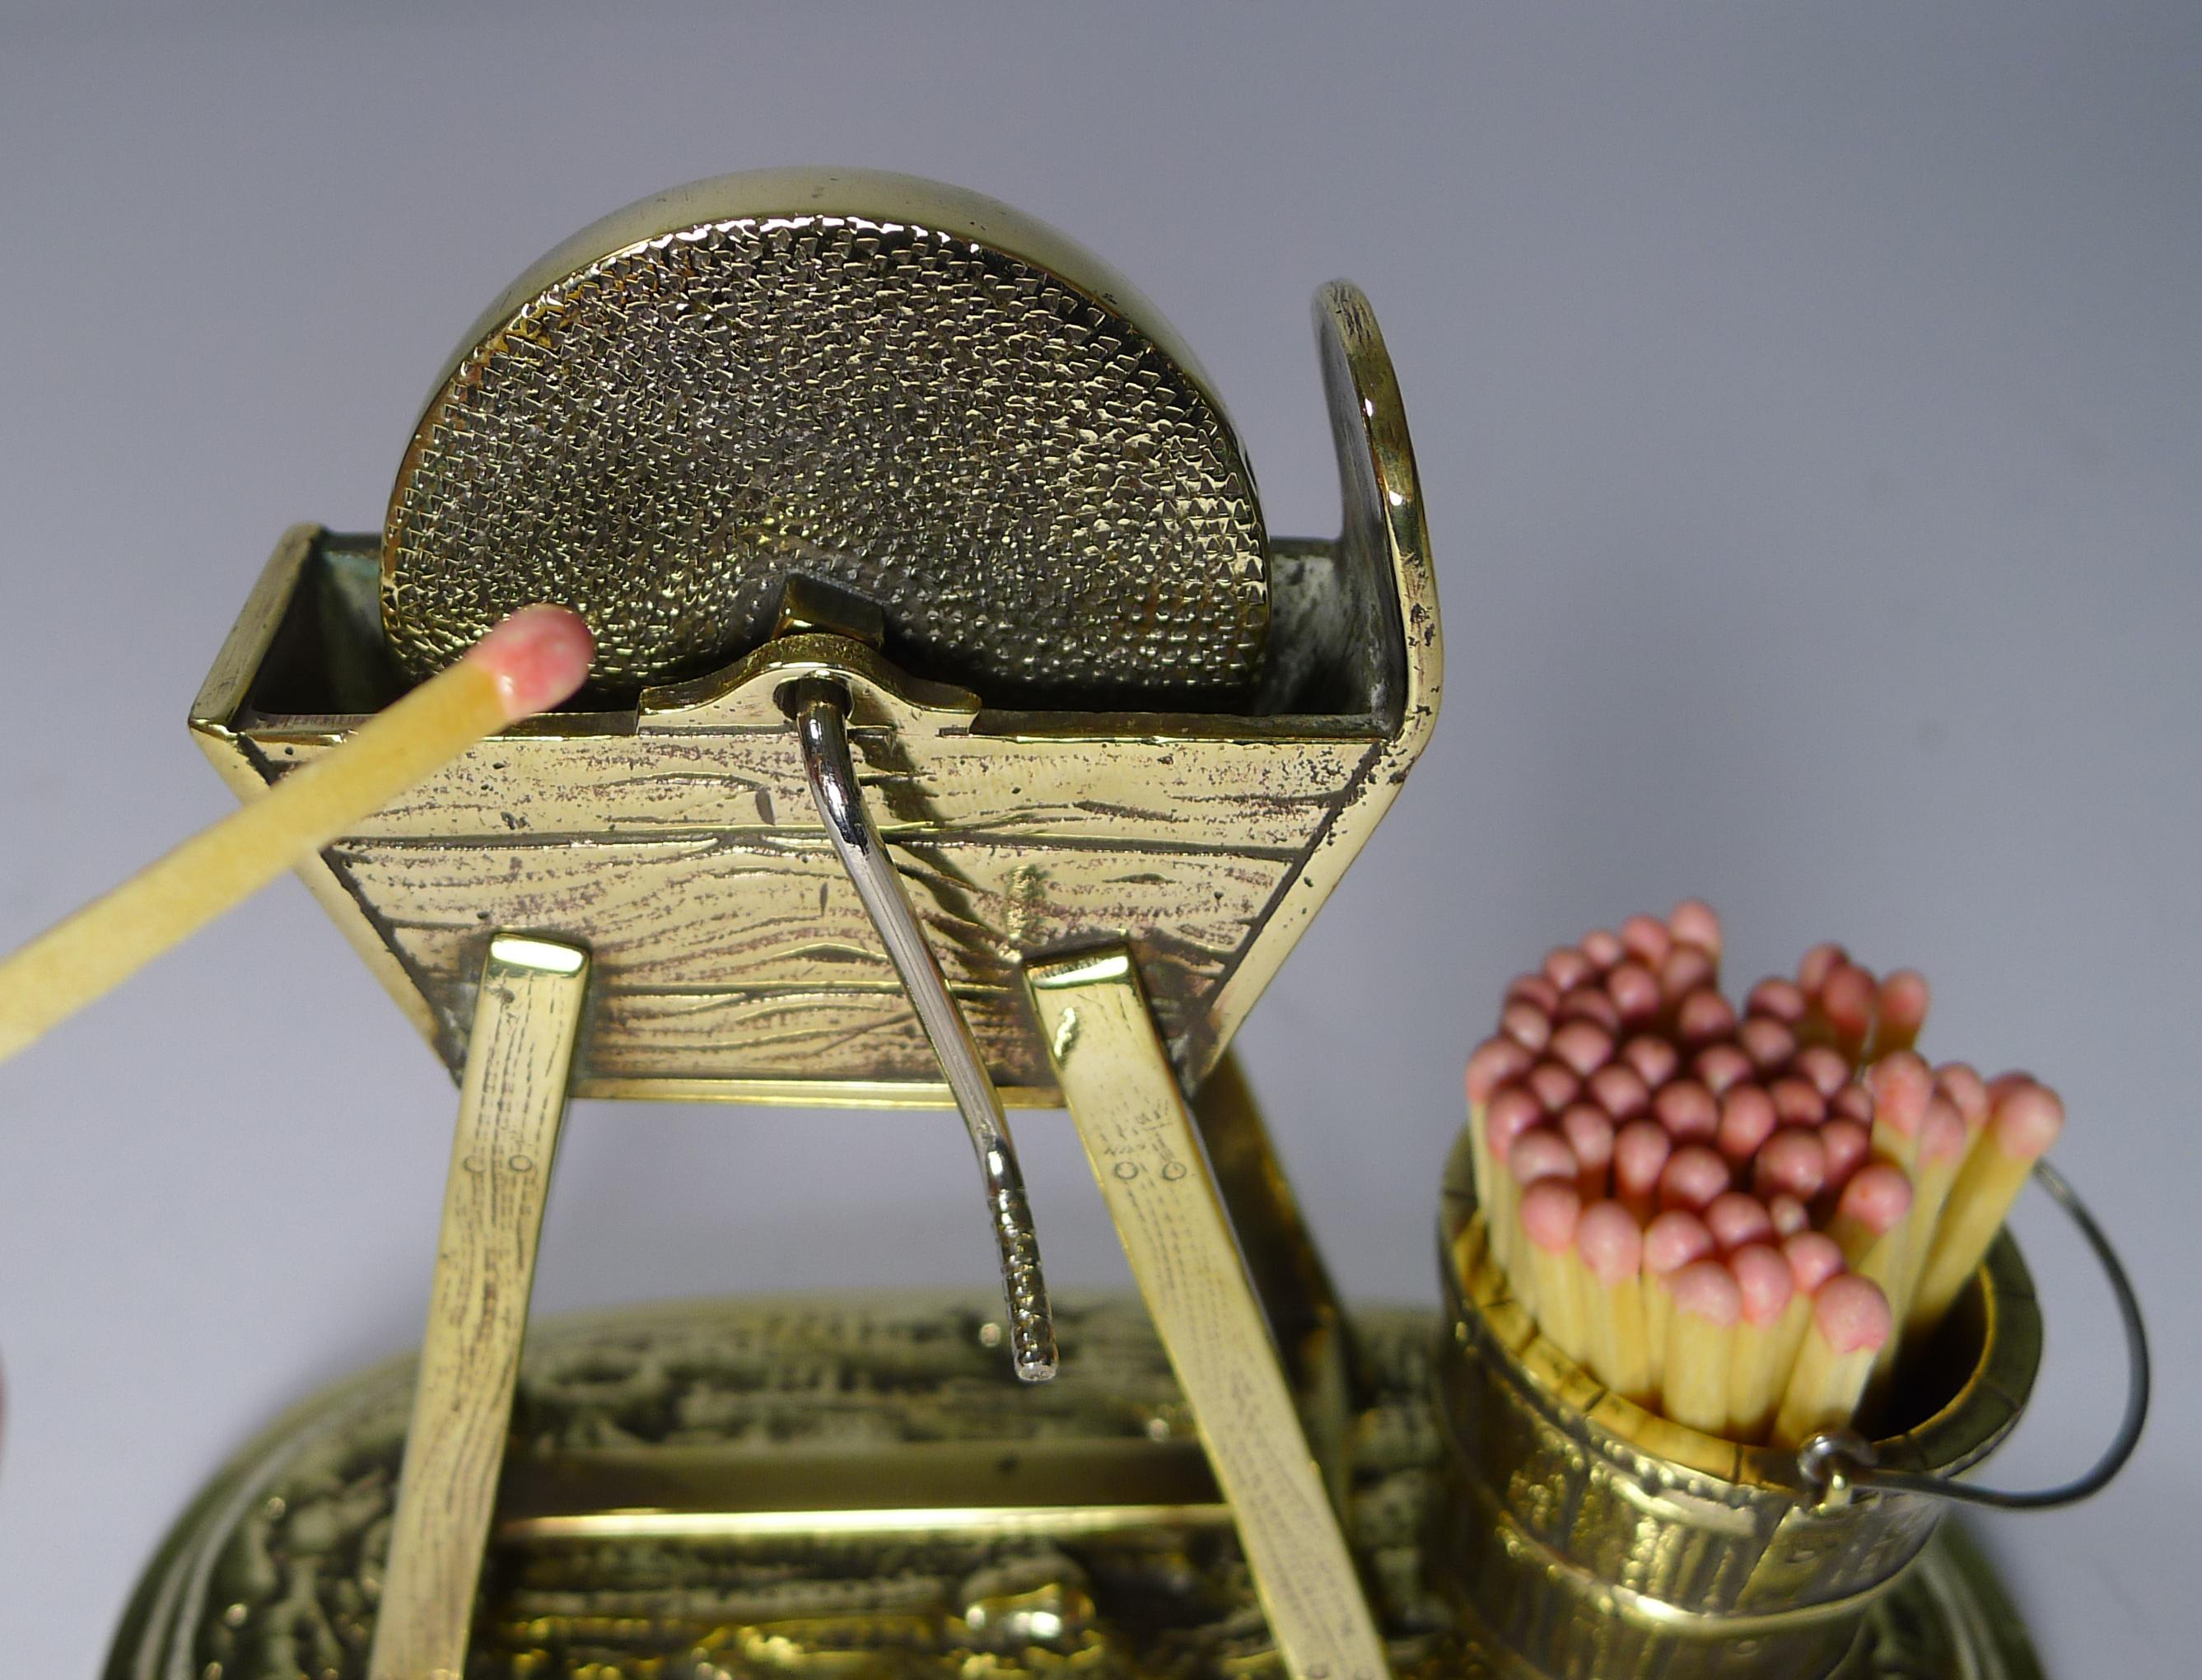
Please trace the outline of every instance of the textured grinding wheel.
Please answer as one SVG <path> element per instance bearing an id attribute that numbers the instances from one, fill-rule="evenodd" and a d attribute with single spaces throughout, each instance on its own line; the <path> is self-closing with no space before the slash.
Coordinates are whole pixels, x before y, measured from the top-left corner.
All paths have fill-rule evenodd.
<path id="1" fill-rule="evenodd" d="M 521 279 L 471 332 L 425 412 L 397 477 L 384 537 L 382 612 L 393 651 L 414 676 L 445 665 L 507 611 L 543 599 L 579 609 L 595 629 L 598 686 L 615 695 L 723 665 L 769 634 L 785 577 L 819 576 L 867 596 L 886 614 L 891 653 L 924 675 L 964 683 L 989 699 L 1075 703 L 1231 703 L 1257 677 L 1269 617 L 1264 536 L 1251 480 L 1229 424 L 1198 370 L 1145 303 L 1084 251 L 993 202 L 909 177 L 776 171 L 722 178 L 649 199 L 575 236 Z"/>

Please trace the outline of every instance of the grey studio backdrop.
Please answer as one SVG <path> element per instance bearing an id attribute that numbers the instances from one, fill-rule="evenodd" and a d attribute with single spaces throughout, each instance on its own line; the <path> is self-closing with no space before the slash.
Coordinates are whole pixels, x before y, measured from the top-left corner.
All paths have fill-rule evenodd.
<path id="1" fill-rule="evenodd" d="M 1826 935 L 1935 981 L 1929 1052 L 2038 1070 L 2071 1101 L 2061 1162 L 2105 1213 L 2141 1279 L 2163 1365 L 2154 1429 L 2123 1483 L 2081 1511 L 1978 1524 L 2059 1674 L 2188 1671 L 2198 1512 L 2196 1010 L 2202 526 L 2202 10 L 2011 6 L 1951 8 L 767 8 L 40 9 L 0 30 L 0 939 L 12 946 L 230 803 L 183 731 L 184 710 L 279 531 L 299 519 L 371 529 L 429 380 L 464 326 L 527 260 L 598 215 L 662 186 L 738 168 L 833 161 L 930 174 L 1015 203 L 1105 255 L 1180 327 L 1234 409 L 1276 532 L 1328 532 L 1337 502 L 1307 311 L 1316 283 L 1345 274 L 1373 298 L 1399 367 L 1426 485 L 1451 654 L 1444 721 L 1405 796 L 1254 1016 L 1240 1042 L 1328 1256 L 1355 1294 L 1434 1300 L 1434 1178 L 1461 1116 L 1458 1068 L 1509 975 L 1588 927 L 1703 892 L 1729 917 L 1733 975 L 1747 981 Z M 307 894 L 287 881 L 0 1072 L 0 1665 L 18 1675 L 90 1676 L 150 1548 L 219 1460 L 287 1402 L 412 1341 L 425 1306 L 454 1091 Z M 991 1258 L 955 1118 L 583 1105 L 570 1127 L 547 1227 L 539 1309 L 733 1291 L 991 1284 Z M 2107 1296 L 2042 1202 L 2018 1222 L 2047 1296 L 2051 1358 L 2028 1420 L 1993 1472 L 2022 1484 L 2075 1470 L 2112 1425 L 2120 1376 Z M 1020 1130 L 1057 1286 L 1121 1284 L 1123 1267 L 1066 1123 L 1035 1115 Z"/>

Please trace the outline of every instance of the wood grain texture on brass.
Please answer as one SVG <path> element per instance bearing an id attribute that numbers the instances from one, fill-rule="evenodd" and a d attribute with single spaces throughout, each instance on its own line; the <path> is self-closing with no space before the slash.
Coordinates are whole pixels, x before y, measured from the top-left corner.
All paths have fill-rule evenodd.
<path id="1" fill-rule="evenodd" d="M 1033 965 L 1027 983 L 1060 1086 L 1160 1339 L 1191 1406 L 1219 1485 L 1233 1512 L 1276 1647 L 1295 1680 L 1373 1680 L 1388 1672 L 1387 1659 L 1322 1474 L 1303 1431 L 1290 1387 L 1235 1242 L 1195 1126 L 1155 1029 L 1129 953 L 1121 948 Z"/>
<path id="2" fill-rule="evenodd" d="M 480 984 L 476 1020 L 456 1130 L 430 1306 L 370 1666 L 371 1680 L 457 1680 L 463 1674 L 476 1590 L 505 1448 L 545 1204 L 564 1110 L 587 974 L 586 957 L 573 948 L 521 937 L 493 940 Z"/>

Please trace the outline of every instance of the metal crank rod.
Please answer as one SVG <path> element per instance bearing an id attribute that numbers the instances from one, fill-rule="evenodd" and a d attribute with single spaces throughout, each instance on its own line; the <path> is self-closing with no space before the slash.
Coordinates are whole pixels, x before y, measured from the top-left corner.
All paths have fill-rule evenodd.
<path id="1" fill-rule="evenodd" d="M 915 1008 L 969 1131 L 980 1169 L 1003 1276 L 1013 1368 L 1025 1382 L 1045 1382 L 1055 1374 L 1058 1356 L 1030 1207 L 1002 1106 L 969 1024 L 952 996 L 862 795 L 847 740 L 850 697 L 833 681 L 813 677 L 791 686 L 783 700 L 796 725 L 808 784 L 833 844 Z"/>

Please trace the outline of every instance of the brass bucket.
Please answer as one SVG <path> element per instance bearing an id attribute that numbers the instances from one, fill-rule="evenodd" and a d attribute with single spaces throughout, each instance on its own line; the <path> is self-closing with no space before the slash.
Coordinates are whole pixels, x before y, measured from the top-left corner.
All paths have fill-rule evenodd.
<path id="1" fill-rule="evenodd" d="M 1659 1418 L 1612 1394 L 1540 1336 L 1486 1251 L 1464 1147 L 1455 1151 L 1441 1203 L 1449 1333 L 1437 1356 L 1437 1396 L 1450 1483 L 1431 1553 L 1484 1635 L 1546 1680 L 1829 1676 L 1842 1671 L 1873 1603 L 1919 1554 L 1944 1512 L 1934 1493 L 1871 1489 L 1840 1473 L 1815 1481 L 1795 1453 L 1722 1441 Z M 2029 1276 L 2014 1243 L 2003 1235 L 1938 1339 L 1912 1390 L 1930 1400 L 1913 1427 L 1871 1444 L 1879 1468 L 1947 1479 L 1979 1461 L 2011 1432 L 2032 1388 L 2042 1351 L 2042 1323 Z"/>

